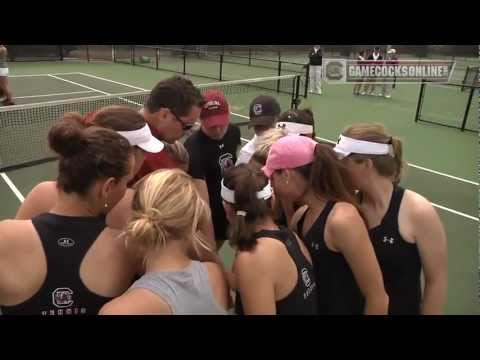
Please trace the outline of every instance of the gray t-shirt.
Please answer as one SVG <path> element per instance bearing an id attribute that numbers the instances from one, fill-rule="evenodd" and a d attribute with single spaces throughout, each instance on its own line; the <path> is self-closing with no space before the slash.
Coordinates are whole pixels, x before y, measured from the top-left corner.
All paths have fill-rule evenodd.
<path id="1" fill-rule="evenodd" d="M 227 315 L 227 311 L 218 304 L 213 294 L 212 287 L 208 275 L 208 271 L 206 265 L 197 261 L 191 261 L 190 265 L 183 269 L 178 271 L 173 271 L 151 272 L 144 275 L 133 284 L 130 289 L 140 288 L 149 290 L 163 299 L 170 307 L 174 315 Z"/>

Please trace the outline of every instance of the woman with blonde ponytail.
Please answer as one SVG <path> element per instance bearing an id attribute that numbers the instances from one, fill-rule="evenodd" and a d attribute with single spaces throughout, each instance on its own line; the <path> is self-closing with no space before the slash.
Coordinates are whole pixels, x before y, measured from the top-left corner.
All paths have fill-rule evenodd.
<path id="1" fill-rule="evenodd" d="M 381 124 L 355 124 L 344 130 L 335 149 L 347 169 L 349 177 L 355 188 L 359 191 L 360 207 L 367 221 L 371 241 L 381 268 L 387 293 L 390 299 L 389 314 L 397 315 L 406 314 L 442 314 L 444 305 L 447 285 L 446 268 L 447 249 L 445 232 L 439 216 L 429 201 L 413 191 L 404 189 L 398 185 L 401 179 L 404 165 L 402 157 L 402 144 L 400 139 L 390 136 Z M 425 277 L 425 284 L 422 290 L 420 278 L 422 269 Z"/>
<path id="2" fill-rule="evenodd" d="M 132 202 L 133 216 L 124 233 L 127 247 L 138 253 L 144 262 L 145 274 L 133 284 L 125 294 L 111 301 L 102 308 L 100 314 L 164 315 L 226 315 L 229 302 L 229 290 L 225 276 L 220 265 L 212 262 L 201 262 L 193 260 L 202 251 L 213 251 L 198 231 L 200 223 L 210 216 L 208 207 L 197 191 L 192 178 L 184 172 L 178 169 L 159 170 L 143 178 L 138 185 Z"/>

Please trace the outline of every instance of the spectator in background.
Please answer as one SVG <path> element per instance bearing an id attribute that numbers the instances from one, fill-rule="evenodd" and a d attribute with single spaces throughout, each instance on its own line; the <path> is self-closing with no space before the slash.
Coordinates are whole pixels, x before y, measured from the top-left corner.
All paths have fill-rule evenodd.
<path id="1" fill-rule="evenodd" d="M 382 65 L 383 56 L 380 52 L 380 48 L 379 47 L 375 47 L 373 52 L 368 56 L 367 60 L 367 65 L 371 66 L 378 65 Z M 377 95 L 375 94 L 376 86 L 376 78 L 367 79 L 364 90 L 361 94 L 362 95 Z M 381 94 L 376 94 L 379 95 Z"/>
<path id="2" fill-rule="evenodd" d="M 392 49 L 387 50 L 387 54 L 385 63 L 389 65 L 397 65 L 398 63 L 398 58 L 396 54 L 396 49 Z M 383 94 L 386 98 L 390 98 L 392 93 L 392 90 L 395 84 L 396 80 L 396 77 L 394 81 L 395 82 L 387 83 L 385 82 L 383 85 Z"/>
<path id="3" fill-rule="evenodd" d="M 323 53 L 320 45 L 314 45 L 313 49 L 309 52 L 309 89 L 310 93 L 322 94 L 322 73 Z"/>
<path id="4" fill-rule="evenodd" d="M 362 50 L 358 52 L 356 60 L 357 60 L 357 65 L 363 66 L 366 62 L 366 54 L 365 50 Z M 361 79 L 354 85 L 353 94 L 357 96 L 361 94 L 360 93 L 362 87 L 363 79 Z"/>
<path id="5" fill-rule="evenodd" d="M 7 63 L 7 51 L 6 46 L 0 45 L 0 103 L 4 106 L 15 105 L 12 94 L 9 88 L 9 84 L 8 79 L 9 71 Z"/>

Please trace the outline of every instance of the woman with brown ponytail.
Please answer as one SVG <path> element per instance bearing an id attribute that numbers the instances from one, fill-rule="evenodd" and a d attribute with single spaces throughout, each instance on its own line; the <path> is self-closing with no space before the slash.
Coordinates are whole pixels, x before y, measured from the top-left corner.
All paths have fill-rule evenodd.
<path id="1" fill-rule="evenodd" d="M 152 135 L 146 122 L 142 116 L 135 110 L 126 106 L 109 106 L 88 114 L 84 117 L 78 113 L 68 113 L 64 115 L 64 119 L 77 124 L 82 128 L 87 128 L 91 126 L 97 126 L 114 130 L 127 139 L 132 146 L 135 162 L 133 173 L 136 174 L 142 165 L 145 157 L 145 152 L 157 153 L 163 150 L 164 144 L 158 140 Z M 16 214 L 16 219 L 23 220 L 30 219 L 42 213 L 49 211 L 55 203 L 57 198 L 57 186 L 56 181 L 44 181 L 34 187 L 26 197 Z M 128 189 L 125 196 L 114 209 L 108 213 L 106 221 L 109 226 L 118 229 L 123 229 L 129 219 L 130 213 L 129 209 L 133 195 L 133 191 Z"/>
<path id="2" fill-rule="evenodd" d="M 401 179 L 404 164 L 402 158 L 402 143 L 398 138 L 389 136 L 382 124 L 355 124 L 345 129 L 334 149 L 343 160 L 355 189 L 359 190 L 360 207 L 367 221 L 371 241 L 382 271 L 387 293 L 390 299 L 389 314 L 397 315 L 404 314 L 442 314 L 444 305 L 447 284 L 446 267 L 447 253 L 445 232 L 439 216 L 429 201 L 413 191 L 404 189 L 398 185 Z M 420 277 L 423 269 L 425 284 L 422 292 Z"/>
<path id="3" fill-rule="evenodd" d="M 309 138 L 301 136 L 287 136 L 272 144 L 263 172 L 271 179 L 276 196 L 303 206 L 293 215 L 291 226 L 303 239 L 312 256 L 317 285 L 318 310 L 321 314 L 387 314 L 388 298 L 385 292 L 381 273 L 366 227 L 359 210 L 351 188 L 345 183 L 342 169 L 331 147 L 316 142 Z"/>
<path id="4" fill-rule="evenodd" d="M 140 266 L 118 238 L 119 231 L 106 227 L 105 216 L 123 197 L 127 188 L 127 182 L 133 177 L 134 157 L 131 145 L 126 138 L 111 130 L 94 126 L 83 129 L 74 118 L 68 117 L 51 127 L 48 137 L 50 146 L 59 156 L 59 169 L 56 184 L 58 191 L 53 206 L 46 212 L 27 220 L 7 220 L 0 222 L 0 304 L 2 313 L 16 315 L 62 315 L 97 314 L 100 308 L 113 297 L 120 295 L 127 289 Z"/>
<path id="5" fill-rule="evenodd" d="M 100 315 L 226 315 L 229 304 L 229 292 L 226 278 L 220 265 L 212 262 L 201 262 L 193 260 L 192 249 L 199 253 L 203 247 L 212 250 L 198 231 L 200 223 L 210 216 L 208 205 L 202 200 L 191 177 L 180 169 L 159 170 L 141 179 L 133 199 L 133 217 L 125 232 L 126 245 L 141 256 L 147 272 L 132 285 L 126 293 L 103 306 Z"/>
<path id="6" fill-rule="evenodd" d="M 272 189 L 268 180 L 262 172 L 256 171 L 243 163 L 231 169 L 226 173 L 222 182 L 221 193 L 226 214 L 231 226 L 231 244 L 237 251 L 233 269 L 237 292 L 235 308 L 237 314 L 253 315 L 257 314 L 270 315 L 317 315 L 316 285 L 310 255 L 305 246 L 295 234 L 286 228 L 278 227 L 272 219 L 271 203 Z"/>

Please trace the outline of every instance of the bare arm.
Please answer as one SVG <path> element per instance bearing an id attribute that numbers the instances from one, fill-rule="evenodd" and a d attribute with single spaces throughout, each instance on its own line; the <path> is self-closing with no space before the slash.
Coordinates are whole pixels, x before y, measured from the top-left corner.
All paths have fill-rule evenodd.
<path id="1" fill-rule="evenodd" d="M 108 226 L 112 228 L 121 230 L 125 229 L 127 225 L 131 218 L 132 212 L 132 202 L 134 194 L 135 193 L 133 189 L 127 189 L 123 197 L 117 204 L 108 214 L 106 218 L 106 222 Z"/>
<path id="2" fill-rule="evenodd" d="M 263 259 L 259 259 L 257 256 L 247 252 L 240 252 L 237 256 L 234 267 L 235 271 L 236 284 L 242 301 L 243 309 L 245 315 L 276 315 L 275 291 L 273 279 L 270 275 L 269 265 Z"/>
<path id="3" fill-rule="evenodd" d="M 34 217 L 40 214 L 50 211 L 55 204 L 57 199 L 57 194 L 56 183 L 53 181 L 47 181 L 39 184 L 34 187 L 27 196 L 24 201 L 19 208 L 15 217 L 15 219 L 22 220 L 32 219 Z"/>
<path id="4" fill-rule="evenodd" d="M 412 221 L 414 225 L 414 235 L 421 259 L 425 280 L 424 294 L 421 309 L 421 314 L 428 315 L 442 314 L 445 301 L 447 285 L 447 244 L 446 235 L 440 219 L 437 213 L 431 204 L 426 199 L 419 197 L 415 202 L 414 210 L 412 214 Z"/>
<path id="5" fill-rule="evenodd" d="M 358 212 L 351 204 L 341 203 L 335 206 L 334 211 L 327 221 L 326 230 L 326 241 L 330 237 L 330 242 L 335 248 L 343 254 L 353 273 L 357 283 L 366 301 L 364 311 L 364 315 L 383 315 L 388 313 L 388 297 L 385 291 L 382 274 L 372 245 L 366 228 Z"/>
<path id="6" fill-rule="evenodd" d="M 216 249 L 216 245 L 213 224 L 211 219 L 207 219 L 200 224 L 200 230 L 205 236 L 207 241 L 212 249 Z M 194 179 L 194 183 L 200 195 L 209 207 L 210 206 L 209 199 L 208 189 L 205 180 L 201 179 Z"/>

